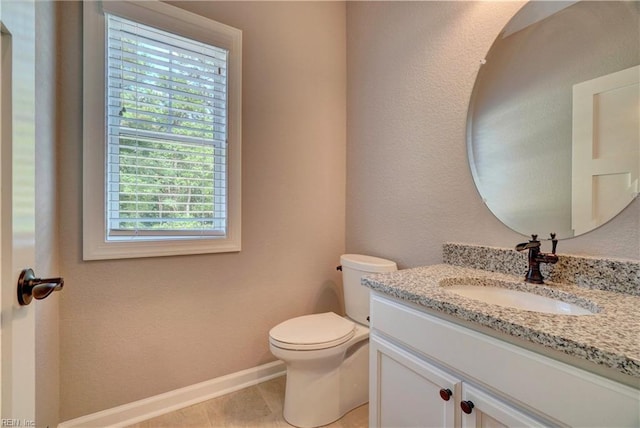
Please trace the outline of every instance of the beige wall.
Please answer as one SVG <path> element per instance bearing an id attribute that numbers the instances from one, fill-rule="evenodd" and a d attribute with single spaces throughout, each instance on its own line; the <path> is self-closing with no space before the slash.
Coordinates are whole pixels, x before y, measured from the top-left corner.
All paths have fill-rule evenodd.
<path id="1" fill-rule="evenodd" d="M 346 243 L 348 252 L 363 252 L 397 260 L 402 268 L 441 262 L 441 244 L 446 241 L 512 247 L 526 239 L 500 223 L 483 204 L 475 188 L 468 165 L 465 140 L 467 108 L 480 60 L 484 58 L 496 36 L 522 3 L 502 2 L 349 2 L 347 8 L 348 96 L 347 201 Z M 640 259 L 640 201 L 636 200 L 628 208 L 606 225 L 581 237 L 560 241 L 558 251 L 563 252 Z"/>
<path id="2" fill-rule="evenodd" d="M 346 47 L 345 3 L 338 2 L 251 3 L 247 2 L 180 2 L 180 6 L 243 30 L 243 249 L 241 253 L 89 262 L 82 262 L 82 181 L 81 4 L 59 3 L 64 20 L 58 54 L 61 62 L 59 110 L 60 202 L 60 263 L 67 284 L 60 300 L 61 420 L 66 420 L 234 372 L 274 360 L 268 349 L 268 331 L 272 326 L 290 317 L 319 311 L 340 310 L 339 296 L 340 278 L 335 268 L 345 247 Z"/>
<path id="3" fill-rule="evenodd" d="M 36 109 L 35 113 L 36 137 L 36 212 L 35 273 L 42 277 L 54 277 L 60 274 L 58 267 L 58 227 L 56 179 L 56 93 L 56 11 L 54 3 L 36 2 Z M 58 424 L 59 408 L 59 332 L 58 323 L 59 293 L 54 293 L 45 300 L 34 302 L 36 318 L 36 421 L 38 426 L 54 426 Z"/>

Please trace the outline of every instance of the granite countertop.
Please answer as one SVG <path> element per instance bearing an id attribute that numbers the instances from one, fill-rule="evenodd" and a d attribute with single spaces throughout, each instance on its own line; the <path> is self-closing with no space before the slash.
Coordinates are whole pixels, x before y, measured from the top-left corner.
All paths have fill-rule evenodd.
<path id="1" fill-rule="evenodd" d="M 640 296 L 551 282 L 541 285 L 528 284 L 519 276 L 445 264 L 364 276 L 361 283 L 374 290 L 399 299 L 410 302 L 429 310 L 440 312 L 464 321 L 473 323 L 526 341 L 536 345 L 541 345 L 566 354 L 571 357 L 580 358 L 627 375 L 640 379 Z M 551 297 L 581 306 L 596 313 L 589 315 L 557 315 L 510 308 L 481 302 L 446 291 L 446 286 L 461 282 L 462 278 L 473 278 L 478 285 L 499 280 L 502 286 Z"/>

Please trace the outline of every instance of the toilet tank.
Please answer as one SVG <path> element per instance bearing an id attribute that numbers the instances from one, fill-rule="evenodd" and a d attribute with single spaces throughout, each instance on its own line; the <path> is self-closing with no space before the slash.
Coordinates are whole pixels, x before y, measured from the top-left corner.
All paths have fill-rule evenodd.
<path id="1" fill-rule="evenodd" d="M 395 262 L 377 257 L 353 254 L 345 254 L 340 257 L 340 261 L 342 268 L 343 287 L 346 315 L 353 320 L 364 325 L 368 325 L 369 309 L 369 288 L 362 285 L 360 281 L 361 277 L 369 274 L 396 271 L 397 267 Z"/>

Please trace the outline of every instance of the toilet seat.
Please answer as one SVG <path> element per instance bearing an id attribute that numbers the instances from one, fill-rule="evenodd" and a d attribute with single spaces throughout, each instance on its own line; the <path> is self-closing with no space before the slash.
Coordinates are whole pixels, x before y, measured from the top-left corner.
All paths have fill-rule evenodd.
<path id="1" fill-rule="evenodd" d="M 355 323 L 344 318 L 332 312 L 327 313 L 308 315 L 290 319 L 279 324 L 271 329 L 269 334 L 271 343 L 275 346 L 283 349 L 296 350 L 313 350 L 324 349 L 336 346 L 346 342 L 354 336 L 356 327 Z"/>

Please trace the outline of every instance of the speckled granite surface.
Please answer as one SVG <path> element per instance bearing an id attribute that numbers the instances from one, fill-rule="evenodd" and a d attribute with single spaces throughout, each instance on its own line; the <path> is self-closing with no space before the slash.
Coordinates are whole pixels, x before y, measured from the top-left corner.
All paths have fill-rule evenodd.
<path id="1" fill-rule="evenodd" d="M 543 276 L 552 282 L 574 284 L 581 287 L 620 292 L 640 296 L 640 262 L 631 260 L 613 259 L 571 255 L 558 253 L 559 260 L 557 264 L 551 265 L 542 264 L 541 269 Z M 495 272 L 524 276 L 527 271 L 527 252 L 518 252 L 512 249 L 453 243 L 444 243 L 443 248 L 443 261 L 447 264 L 480 269 Z M 542 242 L 542 252 L 550 251 L 550 243 Z"/>
<path id="2" fill-rule="evenodd" d="M 518 338 L 562 352 L 572 357 L 580 358 L 640 379 L 640 296 L 622 293 L 603 290 L 593 285 L 548 282 L 544 285 L 535 285 L 524 282 L 521 267 L 526 271 L 526 259 L 523 265 L 514 267 L 506 263 L 490 262 L 483 264 L 484 270 L 450 264 L 445 264 L 409 269 L 363 277 L 362 283 L 372 289 L 402 300 L 414 303 L 427 309 L 438 311 Z M 485 303 L 458 295 L 446 290 L 447 286 L 465 282 L 464 278 L 471 278 L 475 285 L 494 285 L 531 292 L 576 304 L 597 313 L 581 316 L 548 314 L 504 307 Z M 487 249 L 481 246 L 471 250 L 459 244 L 446 244 L 449 253 L 458 252 L 455 256 L 448 254 L 444 260 L 462 263 L 459 254 L 468 250 L 473 255 L 477 249 Z M 638 278 L 638 263 L 623 270 L 632 278 Z M 570 278 L 579 278 L 575 282 L 585 281 L 579 264 Z M 605 275 L 596 275 L 595 283 L 608 281 Z M 622 288 L 635 290 L 639 284 L 633 283 Z M 479 263 L 477 258 L 472 258 L 469 263 L 475 267 Z M 504 260 L 512 258 L 504 249 Z M 501 271 L 519 272 L 517 276 Z M 594 282 L 591 276 L 587 280 Z"/>

